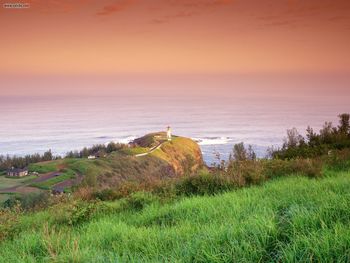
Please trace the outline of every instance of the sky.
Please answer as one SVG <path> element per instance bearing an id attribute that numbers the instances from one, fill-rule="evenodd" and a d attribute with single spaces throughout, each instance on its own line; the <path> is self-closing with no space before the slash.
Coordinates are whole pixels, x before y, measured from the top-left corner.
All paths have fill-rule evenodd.
<path id="1" fill-rule="evenodd" d="M 350 76 L 350 0 L 98 0 L 77 0 L 73 1 L 45 0 L 5 0 L 0 2 L 0 87 L 1 95 L 36 94 L 80 94 L 84 92 L 96 94 L 103 84 L 104 89 L 113 90 L 114 80 L 118 79 L 119 87 L 128 82 L 129 87 L 141 86 L 146 82 L 158 92 L 163 84 L 162 77 L 185 76 L 199 85 L 201 76 L 225 76 L 222 81 L 228 80 L 227 76 L 253 76 L 250 86 L 257 85 L 263 77 L 266 81 L 265 87 L 277 77 L 284 76 L 291 79 L 295 76 L 311 76 L 322 84 L 324 76 Z M 4 4 L 21 2 L 29 4 L 29 8 L 18 9 L 4 8 Z M 345 90 L 349 82 L 347 80 L 336 85 L 340 89 Z M 210 88 L 211 83 L 205 83 L 203 78 L 201 84 Z M 143 81 L 135 82 L 135 78 Z"/>

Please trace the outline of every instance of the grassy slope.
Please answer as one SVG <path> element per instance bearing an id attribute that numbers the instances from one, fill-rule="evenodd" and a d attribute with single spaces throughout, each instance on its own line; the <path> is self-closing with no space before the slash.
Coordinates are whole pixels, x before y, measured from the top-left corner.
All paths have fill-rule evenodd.
<path id="1" fill-rule="evenodd" d="M 58 170 L 58 166 L 63 163 L 63 160 L 56 160 L 54 161 L 50 161 L 38 163 L 30 164 L 28 168 L 30 172 L 36 172 L 40 174 L 46 174 L 44 173 L 54 172 Z"/>
<path id="2" fill-rule="evenodd" d="M 190 170 L 193 172 L 199 169 L 203 163 L 202 156 L 201 152 L 197 144 L 192 140 L 187 138 L 181 137 L 175 137 L 172 141 L 163 143 L 162 147 L 151 154 L 153 156 L 161 159 L 167 162 L 172 164 L 176 172 L 182 174 L 186 174 L 186 170 Z"/>
<path id="3" fill-rule="evenodd" d="M 74 179 L 76 177 L 76 173 L 72 170 L 66 170 L 66 171 L 59 175 L 59 176 L 51 178 L 45 181 L 41 182 L 32 183 L 30 186 L 36 187 L 42 189 L 47 190 L 51 189 L 54 185 L 59 183 L 70 179 Z"/>
<path id="4" fill-rule="evenodd" d="M 187 198 L 172 204 L 161 205 L 154 203 L 140 212 L 125 211 L 96 216 L 93 220 L 75 227 L 56 225 L 46 231 L 42 224 L 54 216 L 47 211 L 27 218 L 25 230 L 14 240 L 5 242 L 0 245 L 0 262 L 38 262 L 42 261 L 79 262 L 121 262 L 270 262 L 311 262 L 350 262 L 350 173 L 338 173 L 332 177 L 316 180 L 299 177 L 283 178 L 269 182 L 262 186 L 248 188 L 211 197 L 199 197 Z M 119 203 L 113 203 L 114 207 Z M 37 227 L 33 228 L 34 223 Z"/>
<path id="5" fill-rule="evenodd" d="M 9 188 L 11 187 L 20 186 L 27 182 L 32 181 L 30 180 L 37 178 L 34 176 L 19 177 L 21 178 L 14 177 L 12 178 L 10 177 L 0 176 L 0 190 L 3 189 Z"/>
<path id="6" fill-rule="evenodd" d="M 164 142 L 161 149 L 156 150 L 150 155 L 137 158 L 133 156 L 138 153 L 148 152 L 151 147 L 137 147 L 128 149 L 124 149 L 120 152 L 116 152 L 109 154 L 106 158 L 102 158 L 94 160 L 88 160 L 87 158 L 75 159 L 65 159 L 42 163 L 29 165 L 29 171 L 36 171 L 40 173 L 44 173 L 56 171 L 63 167 L 89 178 L 88 180 L 97 182 L 97 186 L 106 187 L 110 187 L 117 186 L 120 182 L 125 181 L 139 182 L 147 180 L 159 180 L 168 177 L 183 175 L 186 169 L 197 170 L 202 161 L 200 149 L 198 145 L 190 139 L 178 137 L 171 142 Z M 55 181 L 60 179 L 52 179 L 51 182 L 37 184 L 33 185 L 45 189 L 51 187 Z M 143 138 L 147 138 L 146 143 L 150 140 L 151 135 L 147 135 Z M 189 156 L 194 156 L 195 160 L 190 160 Z M 65 178 L 70 180 L 70 177 Z M 61 179 L 64 177 L 58 177 Z"/>

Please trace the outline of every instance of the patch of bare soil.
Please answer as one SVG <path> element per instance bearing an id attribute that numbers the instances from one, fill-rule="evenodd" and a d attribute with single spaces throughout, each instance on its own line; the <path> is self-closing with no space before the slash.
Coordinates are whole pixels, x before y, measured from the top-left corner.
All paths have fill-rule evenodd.
<path id="1" fill-rule="evenodd" d="M 76 178 L 67 180 L 54 185 L 52 189 L 54 190 L 61 191 L 59 190 L 63 191 L 65 188 L 70 187 L 77 185 L 81 183 L 83 179 L 83 177 L 82 175 L 78 175 Z"/>
<path id="2" fill-rule="evenodd" d="M 57 171 L 56 172 L 52 172 L 45 174 L 41 175 L 36 179 L 35 179 L 32 181 L 30 182 L 33 183 L 42 182 L 48 180 L 52 178 L 60 175 L 61 173 Z"/>
<path id="3" fill-rule="evenodd" d="M 35 192 L 39 192 L 41 190 L 39 189 L 34 187 L 26 186 L 15 186 L 17 187 L 13 187 L 1 190 L 1 193 L 22 193 L 22 194 Z"/>

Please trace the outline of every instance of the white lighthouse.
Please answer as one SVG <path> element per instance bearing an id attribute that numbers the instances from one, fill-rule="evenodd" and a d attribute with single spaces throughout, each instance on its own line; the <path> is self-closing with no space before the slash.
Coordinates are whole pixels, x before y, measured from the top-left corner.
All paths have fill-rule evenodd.
<path id="1" fill-rule="evenodd" d="M 167 140 L 170 141 L 171 141 L 172 137 L 172 133 L 171 128 L 169 125 L 167 128 Z"/>

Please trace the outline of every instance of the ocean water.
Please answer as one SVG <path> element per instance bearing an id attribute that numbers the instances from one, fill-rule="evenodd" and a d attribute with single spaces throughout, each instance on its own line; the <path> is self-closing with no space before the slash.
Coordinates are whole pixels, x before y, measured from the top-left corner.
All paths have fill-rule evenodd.
<path id="1" fill-rule="evenodd" d="M 165 130 L 169 124 L 172 128 L 174 134 L 194 138 L 201 147 L 205 161 L 209 164 L 214 162 L 214 152 L 220 152 L 222 159 L 227 158 L 234 144 L 240 142 L 251 144 L 260 158 L 265 155 L 268 146 L 281 146 L 287 129 L 295 127 L 303 134 L 308 124 L 318 130 L 326 120 L 336 123 L 338 113 L 349 112 L 348 102 L 349 98 L 343 94 L 329 95 L 313 93 L 296 95 L 284 94 L 275 95 L 271 94 L 245 94 L 241 92 L 240 95 L 234 94 L 221 94 L 214 96 L 195 94 L 190 96 L 172 95 L 160 96 L 156 95 L 142 96 L 86 96 L 44 96 L 40 97 L 30 96 L 0 96 L 0 154 L 21 155 L 37 152 L 41 153 L 50 148 L 54 154 L 62 155 L 71 150 L 80 149 L 86 146 L 113 141 L 126 143 L 135 138 L 150 132 Z"/>

